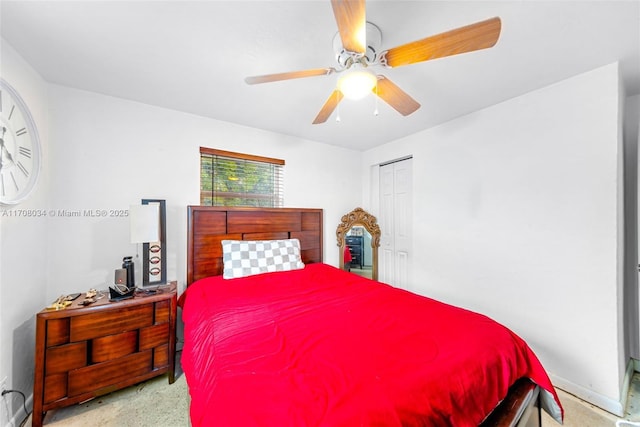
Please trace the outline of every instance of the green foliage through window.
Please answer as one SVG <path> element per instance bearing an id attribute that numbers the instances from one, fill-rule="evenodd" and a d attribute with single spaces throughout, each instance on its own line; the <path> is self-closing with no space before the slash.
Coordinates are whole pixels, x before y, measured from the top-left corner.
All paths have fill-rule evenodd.
<path id="1" fill-rule="evenodd" d="M 215 154 L 221 151 L 201 148 L 201 165 L 200 169 L 201 195 L 201 205 L 210 206 L 243 206 L 266 207 L 283 207 L 283 176 L 284 162 L 279 160 L 263 158 L 236 153 L 221 152 L 225 155 Z M 281 162 L 279 164 L 271 161 Z"/>

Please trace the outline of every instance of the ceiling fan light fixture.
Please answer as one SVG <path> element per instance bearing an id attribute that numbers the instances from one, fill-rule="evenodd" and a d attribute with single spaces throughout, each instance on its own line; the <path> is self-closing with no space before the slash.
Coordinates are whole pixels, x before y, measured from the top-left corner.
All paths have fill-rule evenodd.
<path id="1" fill-rule="evenodd" d="M 372 89 L 376 86 L 377 78 L 373 73 L 360 69 L 353 69 L 345 72 L 338 80 L 337 87 L 344 96 L 346 98 L 354 100 L 358 100 L 364 98 L 367 94 L 371 93 Z"/>
<path id="2" fill-rule="evenodd" d="M 254 84 L 334 74 L 340 74 L 335 88 L 312 123 L 316 124 L 325 123 L 328 118 L 336 109 L 343 98 L 360 99 L 373 91 L 376 101 L 374 115 L 378 115 L 378 97 L 404 116 L 411 114 L 420 108 L 420 104 L 385 76 L 369 72 L 369 67 L 379 67 L 394 68 L 484 49 L 492 47 L 498 42 L 502 26 L 500 17 L 495 17 L 390 48 L 381 51 L 382 34 L 380 28 L 366 20 L 366 11 L 365 0 L 330 0 L 338 28 L 333 40 L 333 46 L 338 67 L 321 68 L 249 77 L 245 78 L 246 84 Z M 335 120 L 340 121 L 339 110 Z"/>

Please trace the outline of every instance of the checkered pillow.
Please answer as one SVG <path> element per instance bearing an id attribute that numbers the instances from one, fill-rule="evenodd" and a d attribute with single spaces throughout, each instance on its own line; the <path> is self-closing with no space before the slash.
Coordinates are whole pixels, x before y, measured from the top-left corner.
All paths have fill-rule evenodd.
<path id="1" fill-rule="evenodd" d="M 294 270 L 304 268 L 300 253 L 300 243 L 298 239 L 289 239 L 285 240 L 253 241 L 231 240 L 222 240 L 224 269 L 223 274 L 224 279 L 236 278 L 269 272 Z"/>

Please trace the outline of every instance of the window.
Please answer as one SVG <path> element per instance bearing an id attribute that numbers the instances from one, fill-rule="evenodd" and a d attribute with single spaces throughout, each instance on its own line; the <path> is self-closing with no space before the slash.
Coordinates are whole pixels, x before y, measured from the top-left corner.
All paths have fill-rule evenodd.
<path id="1" fill-rule="evenodd" d="M 283 184 L 284 160 L 256 156 L 200 147 L 200 204 L 206 206 L 244 206 L 267 207 L 283 207 Z"/>

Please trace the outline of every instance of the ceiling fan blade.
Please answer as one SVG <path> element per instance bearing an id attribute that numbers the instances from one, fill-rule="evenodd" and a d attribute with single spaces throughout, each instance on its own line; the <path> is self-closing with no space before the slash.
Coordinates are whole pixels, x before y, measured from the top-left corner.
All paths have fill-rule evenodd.
<path id="1" fill-rule="evenodd" d="M 459 28 L 433 36 L 392 48 L 382 54 L 386 59 L 387 66 L 396 67 L 424 61 L 492 47 L 497 43 L 501 29 L 501 20 L 497 16 L 490 19 Z"/>
<path id="2" fill-rule="evenodd" d="M 366 53 L 366 11 L 365 0 L 331 0 L 333 9 L 343 46 L 348 51 L 358 53 Z"/>
<path id="3" fill-rule="evenodd" d="M 318 124 L 326 122 L 329 117 L 343 98 L 343 93 L 336 88 L 327 100 L 313 122 L 313 124 Z"/>
<path id="4" fill-rule="evenodd" d="M 293 79 L 317 76 L 325 75 L 329 75 L 335 72 L 335 68 L 317 68 L 319 69 L 314 69 L 290 72 L 272 74 L 256 76 L 246 77 L 245 82 L 250 85 L 264 83 Z"/>
<path id="5" fill-rule="evenodd" d="M 406 116 L 414 112 L 420 108 L 420 104 L 386 77 L 382 75 L 378 75 L 378 79 L 377 86 L 372 89 L 374 93 L 375 93 L 388 104 L 401 114 Z"/>

